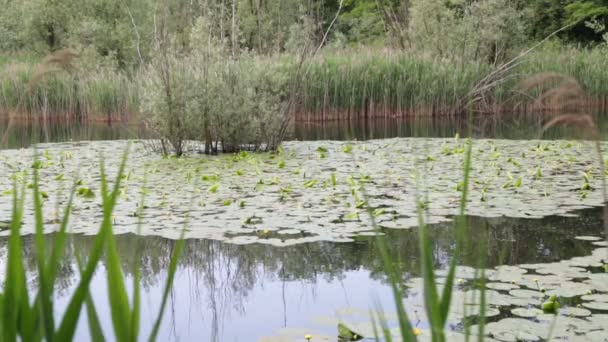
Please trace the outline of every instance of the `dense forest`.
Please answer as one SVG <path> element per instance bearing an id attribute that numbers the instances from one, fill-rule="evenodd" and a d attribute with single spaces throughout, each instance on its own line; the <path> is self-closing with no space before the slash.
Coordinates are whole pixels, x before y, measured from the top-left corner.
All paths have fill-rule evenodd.
<path id="1" fill-rule="evenodd" d="M 602 0 L 513 0 L 316 0 L 114 0 L 101 1 L 91 0 L 5 0 L 0 15 L 0 50 L 2 54 L 37 55 L 68 47 L 116 62 L 121 68 L 128 68 L 147 62 L 154 53 L 154 43 L 161 17 L 166 16 L 166 30 L 170 32 L 175 48 L 185 52 L 195 48 L 197 31 L 207 30 L 208 37 L 223 43 L 233 55 L 246 51 L 262 54 L 270 54 L 293 51 L 309 40 L 320 45 L 327 32 L 325 46 L 336 48 L 365 46 L 419 49 L 432 46 L 430 50 L 440 56 L 468 51 L 452 52 L 450 48 L 470 39 L 474 57 L 499 58 L 508 54 L 509 50 L 531 41 L 539 40 L 564 27 L 558 35 L 561 41 L 587 47 L 605 42 L 608 13 L 608 1 Z M 337 13 L 338 15 L 332 28 L 328 31 Z"/>

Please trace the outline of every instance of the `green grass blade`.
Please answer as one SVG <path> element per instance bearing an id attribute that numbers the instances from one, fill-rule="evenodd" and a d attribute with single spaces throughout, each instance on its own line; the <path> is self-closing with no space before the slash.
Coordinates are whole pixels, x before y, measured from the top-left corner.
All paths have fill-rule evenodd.
<path id="1" fill-rule="evenodd" d="M 466 205 L 468 198 L 472 152 L 472 144 L 468 142 L 465 156 L 464 165 L 463 187 L 460 202 L 459 215 L 456 219 L 456 235 L 465 235 L 466 221 L 465 215 Z M 458 241 L 462 241 L 462 236 L 457 236 L 456 240 L 457 245 L 455 249 L 454 254 L 450 263 L 450 267 L 443 291 L 440 304 L 440 313 L 442 325 L 445 326 L 449 312 L 451 302 L 451 298 L 455 275 L 455 271 L 459 252 L 462 247 Z"/>
<path id="2" fill-rule="evenodd" d="M 418 223 L 420 252 L 421 256 L 424 288 L 423 295 L 426 309 L 433 339 L 433 341 L 445 341 L 444 327 L 441 322 L 440 305 L 440 299 L 437 291 L 436 282 L 434 271 L 433 256 L 430 239 L 428 238 L 427 231 L 427 227 L 424 221 L 422 210 L 418 208 Z"/>
<path id="3" fill-rule="evenodd" d="M 106 229 L 104 233 L 106 241 L 106 261 L 108 290 L 112 320 L 116 339 L 119 341 L 129 341 L 131 336 L 130 325 L 131 320 L 129 303 L 119 257 L 113 232 L 110 225 L 110 229 Z M 107 186 L 107 178 L 105 172 L 105 163 L 101 159 L 101 192 L 104 208 L 112 208 L 115 204 L 124 170 L 124 162 L 119 170 L 113 191 L 109 194 Z M 126 156 L 122 160 L 126 160 Z"/>
<path id="4" fill-rule="evenodd" d="M 108 232 L 112 233 L 112 213 L 117 200 L 121 177 L 119 176 L 116 181 L 114 190 L 104 202 L 103 218 L 99 232 L 95 239 L 85 268 L 78 286 L 75 291 L 69 303 L 62 321 L 56 334 L 56 340 L 61 341 L 68 341 L 72 340 L 81 309 L 88 292 L 88 287 L 92 278 L 98 263 L 101 258 L 107 238 Z M 124 155 L 118 174 L 122 176 L 126 164 L 128 148 Z M 104 178 L 102 180 L 102 186 L 107 189 Z M 107 196 L 103 192 L 101 196 Z"/>
<path id="5" fill-rule="evenodd" d="M 140 302 L 140 289 L 141 269 L 141 265 L 139 262 L 141 254 L 141 243 L 139 239 L 136 239 L 134 265 L 133 288 L 133 300 L 131 316 L 131 331 L 132 333 L 131 340 L 137 342 L 140 322 L 140 311 L 141 307 Z M 147 177 L 145 175 L 142 187 L 142 195 L 138 210 L 138 221 L 137 232 L 140 236 L 143 222 L 143 212 L 145 205 L 145 201 L 147 181 Z M 147 176 L 147 171 L 143 173 Z"/>
<path id="6" fill-rule="evenodd" d="M 35 229 L 36 261 L 37 260 L 39 284 L 38 302 L 40 306 L 41 315 L 43 319 L 43 328 L 47 341 L 52 342 L 54 337 L 54 330 L 55 326 L 54 319 L 52 302 L 53 290 L 53 284 L 47 279 L 48 273 L 46 265 L 46 256 L 44 236 L 44 226 L 42 210 L 43 205 L 41 198 L 39 180 L 39 173 L 38 169 L 34 169 L 33 183 L 34 203 Z M 35 163 L 39 159 L 35 157 Z"/>
<path id="7" fill-rule="evenodd" d="M 93 301 L 90 295 L 90 292 L 87 292 L 85 300 L 86 304 L 87 315 L 90 335 L 91 341 L 96 342 L 104 342 L 105 340 L 97 312 Z M 80 274 L 83 270 L 83 265 L 80 256 L 76 253 L 75 255 Z"/>
<path id="8" fill-rule="evenodd" d="M 11 224 L 8 251 L 6 277 L 3 306 L 3 330 L 2 335 L 4 341 L 13 341 L 17 340 L 18 332 L 18 321 L 22 314 L 23 303 L 29 304 L 27 301 L 27 290 L 23 265 L 20 231 L 22 220 L 25 191 L 18 192 L 16 182 L 13 186 L 14 191 L 13 202 L 12 219 Z M 21 192 L 21 198 L 18 197 Z"/>
<path id="9" fill-rule="evenodd" d="M 413 333 L 413 329 L 402 301 L 403 297 L 401 288 L 399 284 L 400 277 L 392 260 L 385 238 L 377 224 L 371 208 L 368 205 L 367 210 L 373 229 L 377 232 L 376 236 L 376 240 L 381 257 L 383 265 L 389 280 L 393 294 L 393 297 L 396 307 L 399 325 L 402 337 L 406 341 L 417 341 L 416 337 Z M 365 201 L 369 201 L 364 188 L 360 188 Z"/>
<path id="10" fill-rule="evenodd" d="M 107 281 L 111 313 L 115 334 L 117 341 L 129 341 L 130 331 L 130 320 L 129 313 L 131 312 L 130 308 L 122 271 L 114 237 L 112 230 L 106 230 L 106 257 Z"/>
<path id="11" fill-rule="evenodd" d="M 66 205 L 59 229 L 55 236 L 54 246 L 50 253 L 49 262 L 48 260 L 47 269 L 48 279 L 50 284 L 54 284 L 56 277 L 56 275 L 60 267 L 61 259 L 64 254 L 65 247 L 65 243 L 67 239 L 67 229 L 73 201 L 75 187 L 71 192 L 68 201 Z"/>
<path id="12" fill-rule="evenodd" d="M 149 338 L 149 341 L 156 341 L 161 322 L 162 322 L 163 315 L 167 302 L 168 298 L 176 271 L 177 270 L 178 260 L 182 253 L 184 244 L 183 233 L 182 231 L 182 235 L 176 244 L 173 251 L 168 273 L 167 281 L 165 285 L 164 291 L 160 308 L 154 325 L 153 330 Z"/>

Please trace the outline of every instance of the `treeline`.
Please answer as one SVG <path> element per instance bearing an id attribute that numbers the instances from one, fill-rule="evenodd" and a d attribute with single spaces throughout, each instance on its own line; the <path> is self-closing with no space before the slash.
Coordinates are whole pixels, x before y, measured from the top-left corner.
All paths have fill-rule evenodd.
<path id="1" fill-rule="evenodd" d="M 53 0 L 3 0 L 0 16 L 0 50 L 2 54 L 12 53 L 42 55 L 63 48 L 74 48 L 89 56 L 99 56 L 124 68 L 137 66 L 149 61 L 155 53 L 155 36 L 158 32 L 158 20 L 164 10 L 168 12 L 167 28 L 171 33 L 175 48 L 187 53 L 192 47 L 191 35 L 198 21 L 203 20 L 208 24 L 210 37 L 222 42 L 233 56 L 244 50 L 264 55 L 295 51 L 307 40 L 320 44 L 337 12 L 337 17 L 324 45 L 338 48 L 364 45 L 426 50 L 443 57 L 459 53 L 466 57 L 487 57 L 489 62 L 508 54 L 510 49 L 531 41 L 539 40 L 564 27 L 558 36 L 564 41 L 590 47 L 605 41 L 608 10 L 608 0 L 323 0 Z M 477 39 L 484 41 L 470 43 L 472 51 L 452 51 L 445 41 L 454 40 L 460 42 Z"/>
<path id="2" fill-rule="evenodd" d="M 531 101 L 547 88 L 519 89 L 520 81 L 540 72 L 548 72 L 548 86 L 575 86 L 578 107 L 606 108 L 608 77 L 608 35 L 605 30 L 608 18 L 608 0 L 583 1 L 513 0 L 75 0 L 4 0 L 0 25 L 0 110 L 18 115 L 61 117 L 83 120 L 101 117 L 110 120 L 127 119 L 135 113 L 163 140 L 162 151 L 183 154 L 189 140 L 204 141 L 206 153 L 275 149 L 284 138 L 292 120 L 320 120 L 427 115 L 461 115 L 471 111 L 489 113 L 553 109 L 560 103 Z M 65 62 L 60 56 L 77 56 Z"/>

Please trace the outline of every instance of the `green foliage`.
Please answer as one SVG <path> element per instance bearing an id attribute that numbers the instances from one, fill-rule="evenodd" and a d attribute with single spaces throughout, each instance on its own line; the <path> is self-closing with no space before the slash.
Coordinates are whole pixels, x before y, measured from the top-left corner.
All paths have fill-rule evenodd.
<path id="1" fill-rule="evenodd" d="M 287 76 L 284 63 L 274 59 L 261 59 L 245 53 L 235 60 L 225 55 L 227 50 L 220 42 L 204 40 L 208 25 L 202 20 L 196 24 L 190 40 L 203 44 L 189 56 L 180 56 L 173 54 L 165 59 L 160 58 L 155 62 L 154 69 L 145 73 L 142 77 L 142 111 L 149 114 L 146 120 L 159 136 L 169 141 L 177 155 L 181 155 L 184 142 L 189 139 L 206 141 L 206 153 L 233 152 L 243 149 L 260 150 L 274 150 L 280 145 L 287 98 Z"/>
<path id="2" fill-rule="evenodd" d="M 22 223 L 26 191 L 25 187 L 18 188 L 14 186 L 13 206 L 7 259 L 6 278 L 3 290 L 0 294 L 0 329 L 3 341 L 69 341 L 73 339 L 82 309 L 86 306 L 91 340 L 96 341 L 106 340 L 100 326 L 97 311 L 88 291 L 91 281 L 103 255 L 105 254 L 110 305 L 115 341 L 137 341 L 139 333 L 139 283 L 134 281 L 133 306 L 128 301 L 122 269 L 112 229 L 112 214 L 116 204 L 126 160 L 126 153 L 112 188 L 110 188 L 102 165 L 101 182 L 102 210 L 102 224 L 85 261 L 78 260 L 81 277 L 68 303 L 63 317 L 57 317 L 54 308 L 54 291 L 61 262 L 68 237 L 67 230 L 72 204 L 72 195 L 65 209 L 55 241 L 50 247 L 44 240 L 43 193 L 40 189 L 38 169 L 34 169 L 32 191 L 34 208 L 35 244 L 38 286 L 36 293 L 30 293 L 29 286 L 26 281 L 20 229 Z M 155 340 L 175 271 L 175 267 L 183 243 L 183 239 L 178 245 L 173 255 L 160 311 L 150 340 Z"/>

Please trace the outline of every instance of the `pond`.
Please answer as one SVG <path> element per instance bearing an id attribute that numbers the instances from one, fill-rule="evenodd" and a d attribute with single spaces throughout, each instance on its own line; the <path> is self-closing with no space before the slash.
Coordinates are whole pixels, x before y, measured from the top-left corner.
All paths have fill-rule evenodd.
<path id="1" fill-rule="evenodd" d="M 392 310 L 391 295 L 373 237 L 361 237 L 350 243 L 313 242 L 284 248 L 260 244 L 237 245 L 202 239 L 188 239 L 179 266 L 169 308 L 161 330 L 161 340 L 204 341 L 253 341 L 259 338 L 286 335 L 303 342 L 303 335 L 336 336 L 336 318 L 367 330 L 368 310 L 374 308 L 376 300 L 383 305 L 389 317 Z M 550 217 L 542 219 L 516 219 L 469 217 L 469 223 L 474 236 L 488 232 L 488 267 L 529 263 L 548 263 L 590 255 L 597 247 L 593 241 L 579 240 L 577 236 L 602 236 L 601 209 L 581 210 L 576 217 Z M 149 332 L 166 279 L 169 256 L 175 244 L 174 240 L 157 237 L 141 237 L 131 234 L 117 235 L 117 243 L 127 277 L 132 280 L 133 250 L 138 246 L 142 247 L 143 331 Z M 420 286 L 415 284 L 420 268 L 416 230 L 388 230 L 390 250 L 398 255 L 406 274 L 403 281 L 414 285 L 408 294 L 410 302 L 420 302 Z M 79 276 L 73 255 L 80 253 L 86 254 L 94 239 L 89 236 L 75 235 L 59 277 L 58 306 L 65 303 Z M 435 263 L 439 269 L 446 266 L 453 247 L 453 224 L 443 223 L 430 226 L 430 234 L 434 242 Z M 95 301 L 106 302 L 106 280 L 103 267 L 95 276 L 92 288 Z M 34 272 L 34 238 L 28 237 L 24 247 L 24 254 L 33 260 L 26 262 Z M 102 312 L 103 325 L 111 331 L 109 312 Z M 78 333 L 77 340 L 87 340 L 84 326 Z M 0 254 L 6 251 L 6 238 L 0 241 Z M 492 317 L 489 321 L 497 321 L 501 317 Z M 48 235 L 49 242 L 54 235 Z"/>
<path id="2" fill-rule="evenodd" d="M 376 119 L 346 122 L 342 121 L 331 121 L 323 123 L 311 122 L 300 122 L 293 125 L 290 140 L 363 140 L 402 137 L 452 137 L 457 133 L 465 134 L 471 126 L 472 135 L 477 138 L 518 139 L 538 139 L 544 123 L 551 119 L 551 115 L 544 114 L 534 115 L 514 115 L 505 114 L 498 116 L 474 116 L 471 123 L 465 118 L 444 117 L 434 118 L 430 117 L 391 119 Z M 116 122 L 109 125 L 105 123 L 92 123 L 84 124 L 76 122 L 67 123 L 60 121 L 44 122 L 16 121 L 11 124 L 15 129 L 9 130 L 8 147 L 12 148 L 27 147 L 34 143 L 70 141 L 132 139 L 154 137 L 142 124 Z M 546 139 L 582 138 L 579 130 L 564 128 L 555 128 L 541 135 Z M 608 135 L 608 113 L 596 113 L 594 116 L 604 137 Z M 7 119 L 0 116 L 0 130 L 4 132 L 7 125 Z"/>
<path id="3" fill-rule="evenodd" d="M 209 158 L 198 153 L 199 146 L 192 142 L 190 156 L 184 159 L 162 158 L 154 152 L 154 141 L 133 141 L 114 222 L 117 241 L 128 278 L 133 273 L 135 247 L 140 247 L 143 276 L 142 321 L 143 337 L 150 330 L 167 272 L 170 253 L 181 234 L 187 238 L 159 340 L 246 341 L 301 341 L 310 333 L 315 341 L 335 341 L 338 321 L 367 336 L 371 336 L 370 309 L 380 310 L 395 328 L 394 310 L 367 209 L 374 216 L 403 272 L 403 283 L 408 286 L 406 302 L 411 317 L 420 317 L 421 337 L 428 336 L 421 291 L 417 210 L 423 209 L 433 245 L 434 264 L 441 277 L 454 250 L 453 216 L 457 214 L 461 189 L 463 151 L 470 141 L 453 136 L 465 126 L 457 120 L 424 121 L 415 130 L 413 122 L 377 122 L 338 128 L 295 126 L 294 137 L 304 141 L 287 142 L 279 155 L 242 154 Z M 571 340 L 600 340 L 608 334 L 608 277 L 603 268 L 608 252 L 603 238 L 601 176 L 593 143 L 573 140 L 537 140 L 531 124 L 503 123 L 487 131 L 477 130 L 473 141 L 472 187 L 467 208 L 471 246 L 460 256 L 455 301 L 449 320 L 450 340 L 458 340 L 465 315 L 474 321 L 476 303 L 470 298 L 476 285 L 471 280 L 480 242 L 484 240 L 488 282 L 488 311 L 493 337 L 500 341 L 535 340 L 547 336 L 551 318 L 536 311 L 543 295 L 540 290 L 559 295 L 564 300 L 563 323 L 553 337 Z M 49 195 L 45 207 L 47 238 L 52 241 L 60 208 L 66 201 L 70 184 L 79 181 L 71 226 L 74 235 L 61 274 L 57 311 L 62 311 L 78 277 L 75 255 L 86 253 L 99 224 L 99 162 L 102 155 L 111 179 L 129 143 L 119 140 L 136 136 L 138 127 L 72 126 L 68 130 L 59 125 L 21 125 L 9 141 L 12 147 L 25 147 L 31 143 L 69 141 L 37 144 L 42 190 Z M 13 180 L 29 185 L 35 149 L 12 149 L 0 151 L 0 222 L 9 219 Z M 103 267 L 95 276 L 92 292 L 95 301 L 107 301 Z M 29 206 L 22 231 L 26 235 L 34 231 Z M 28 235 L 24 248 L 26 257 L 33 257 L 33 239 Z M 6 255 L 6 231 L 1 231 L 0 255 Z M 110 331 L 110 312 L 100 312 L 103 325 Z M 82 323 L 77 338 L 86 339 L 86 324 Z M 472 312 L 462 312 L 465 303 L 472 307 Z M 518 325 L 519 335 L 510 333 Z M 94 142 L 80 140 L 115 140 Z"/>

